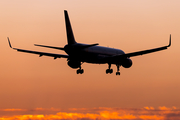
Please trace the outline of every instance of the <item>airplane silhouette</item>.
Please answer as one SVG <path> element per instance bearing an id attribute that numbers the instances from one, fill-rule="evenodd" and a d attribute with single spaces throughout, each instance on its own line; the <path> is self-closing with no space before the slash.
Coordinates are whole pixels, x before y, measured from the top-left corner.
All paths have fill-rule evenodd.
<path id="1" fill-rule="evenodd" d="M 24 52 L 28 53 L 37 54 L 40 56 L 38 57 L 45 56 L 54 57 L 54 59 L 59 58 L 67 58 L 67 63 L 71 68 L 75 69 L 80 68 L 77 70 L 77 74 L 81 74 L 85 72 L 84 71 L 81 67 L 81 66 L 84 62 L 88 63 L 99 64 L 108 64 L 108 69 L 106 70 L 106 74 L 111 73 L 109 74 L 113 73 L 113 69 L 111 69 L 111 64 L 115 64 L 117 66 L 117 70 L 116 75 L 120 75 L 119 69 L 121 65 L 122 66 L 125 68 L 130 68 L 132 65 L 132 60 L 129 58 L 132 57 L 150 53 L 159 51 L 164 50 L 171 46 L 171 33 L 170 36 L 169 41 L 169 45 L 152 49 L 144 50 L 136 52 L 129 53 L 125 53 L 125 52 L 119 49 L 109 48 L 110 47 L 97 46 L 99 45 L 98 43 L 94 44 L 87 44 L 77 43 L 74 37 L 71 25 L 69 18 L 68 13 L 65 9 L 64 11 L 66 28 L 67 40 L 68 44 L 63 47 L 58 47 L 43 45 L 33 44 L 36 46 L 44 47 L 49 48 L 61 50 L 65 51 L 67 54 L 67 55 L 51 53 L 42 52 L 27 50 L 15 48 L 12 47 L 10 41 L 8 37 L 9 46 L 14 49 L 20 52 Z"/>

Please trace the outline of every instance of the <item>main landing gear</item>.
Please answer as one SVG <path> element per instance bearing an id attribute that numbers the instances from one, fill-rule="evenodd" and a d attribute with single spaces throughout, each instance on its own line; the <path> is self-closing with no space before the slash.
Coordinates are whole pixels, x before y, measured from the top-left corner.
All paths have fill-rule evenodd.
<path id="1" fill-rule="evenodd" d="M 77 72 L 77 74 L 83 74 L 84 72 L 84 70 L 82 69 L 78 69 Z"/>
<path id="2" fill-rule="evenodd" d="M 108 64 L 108 69 L 106 70 L 106 74 L 111 73 L 109 74 L 113 73 L 113 69 L 111 69 L 111 64 Z"/>
<path id="3" fill-rule="evenodd" d="M 84 73 L 84 69 L 81 69 L 81 65 L 80 68 L 75 72 L 78 74 L 83 74 Z"/>
<path id="4" fill-rule="evenodd" d="M 108 64 L 108 69 L 106 70 L 106 74 L 111 73 L 109 74 L 113 73 L 113 69 L 111 69 L 111 64 Z M 116 75 L 120 75 L 119 69 L 120 65 L 119 64 L 115 65 L 117 66 L 117 70 Z"/>

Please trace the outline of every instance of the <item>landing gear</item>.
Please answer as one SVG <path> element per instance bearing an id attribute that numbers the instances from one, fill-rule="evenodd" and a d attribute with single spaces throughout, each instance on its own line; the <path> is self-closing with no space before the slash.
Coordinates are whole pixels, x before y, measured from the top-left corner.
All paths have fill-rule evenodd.
<path id="1" fill-rule="evenodd" d="M 111 73 L 109 74 L 113 73 L 113 69 L 107 69 L 106 72 L 106 74 Z"/>
<path id="2" fill-rule="evenodd" d="M 75 72 L 78 74 L 83 74 L 84 73 L 84 69 L 81 69 L 81 65 L 80 68 Z"/>
<path id="3" fill-rule="evenodd" d="M 119 69 L 120 65 L 117 64 L 116 67 L 117 65 L 117 70 L 116 75 L 120 75 Z"/>
<path id="4" fill-rule="evenodd" d="M 84 70 L 82 69 L 78 69 L 77 72 L 77 74 L 83 74 L 84 72 Z"/>
<path id="5" fill-rule="evenodd" d="M 116 72 L 116 75 L 120 75 L 120 72 Z"/>
<path id="6" fill-rule="evenodd" d="M 107 64 L 109 65 L 107 71 L 106 69 L 106 74 L 111 73 L 109 74 L 113 73 L 113 69 L 111 69 L 111 64 Z"/>

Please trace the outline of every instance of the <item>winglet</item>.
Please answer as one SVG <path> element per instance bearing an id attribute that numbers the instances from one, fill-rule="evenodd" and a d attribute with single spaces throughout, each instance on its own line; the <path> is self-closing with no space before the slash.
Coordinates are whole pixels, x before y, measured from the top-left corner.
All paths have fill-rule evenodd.
<path id="1" fill-rule="evenodd" d="M 10 37 L 7 37 L 9 44 L 10 48 L 12 48 L 9 38 Z"/>
<path id="2" fill-rule="evenodd" d="M 170 47 L 171 45 L 171 35 L 170 33 L 169 44 L 167 47 Z"/>

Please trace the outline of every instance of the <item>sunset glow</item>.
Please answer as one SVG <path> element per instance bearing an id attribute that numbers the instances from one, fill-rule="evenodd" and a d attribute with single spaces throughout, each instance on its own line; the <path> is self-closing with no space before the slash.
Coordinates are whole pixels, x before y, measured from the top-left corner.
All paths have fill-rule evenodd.
<path id="1" fill-rule="evenodd" d="M 168 108 L 164 106 L 162 107 L 157 108 L 159 109 L 155 109 L 153 107 L 148 107 L 149 108 L 153 108 L 154 109 L 148 109 L 146 107 L 141 109 L 133 109 L 109 108 L 94 108 L 90 109 L 86 108 L 80 108 L 76 109 L 76 108 L 66 110 L 70 112 L 61 112 L 55 111 L 58 113 L 54 114 L 37 114 L 38 111 L 44 112 L 49 111 L 54 109 L 44 109 L 42 108 L 34 109 L 34 114 L 25 114 L 2 116 L 1 115 L 0 120 L 30 120 L 28 119 L 35 120 L 79 120 L 103 120 L 127 120 L 151 120 L 176 120 L 180 119 L 180 109 L 174 108 L 176 107 Z M 5 110 L 0 110 L 3 111 L 7 111 Z M 16 111 L 20 111 L 20 108 L 19 110 Z M 25 110 L 28 111 L 30 110 Z"/>

